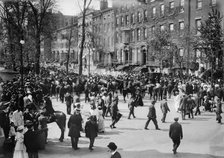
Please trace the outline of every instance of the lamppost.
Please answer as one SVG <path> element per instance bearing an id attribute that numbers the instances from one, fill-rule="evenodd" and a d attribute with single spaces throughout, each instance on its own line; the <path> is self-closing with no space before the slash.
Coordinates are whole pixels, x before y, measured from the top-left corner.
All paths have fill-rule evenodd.
<path id="1" fill-rule="evenodd" d="M 179 49 L 180 60 L 180 64 L 181 74 L 181 79 L 183 76 L 183 70 L 182 65 L 184 52 L 183 49 Z"/>
<path id="2" fill-rule="evenodd" d="M 93 57 L 93 53 L 95 50 L 95 48 L 90 49 L 92 48 L 89 46 L 88 49 L 89 47 L 88 58 L 88 73 L 90 77 L 91 71 L 91 57 Z M 92 52 L 91 53 L 91 51 L 92 51 Z"/>
<path id="3" fill-rule="evenodd" d="M 20 67 L 21 81 L 21 85 L 23 88 L 23 81 L 24 83 L 23 78 L 23 66 L 24 68 L 23 63 L 23 46 L 25 43 L 25 41 L 24 40 L 20 40 Z"/>

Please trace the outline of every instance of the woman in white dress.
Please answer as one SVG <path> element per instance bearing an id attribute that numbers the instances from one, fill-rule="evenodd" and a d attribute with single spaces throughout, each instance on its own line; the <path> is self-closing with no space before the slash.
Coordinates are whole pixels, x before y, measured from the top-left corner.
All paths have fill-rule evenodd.
<path id="1" fill-rule="evenodd" d="M 105 131 L 105 127 L 104 123 L 103 112 L 102 107 L 99 106 L 98 109 L 98 132 L 100 133 L 104 133 Z"/>
<path id="2" fill-rule="evenodd" d="M 16 143 L 14 151 L 13 158 L 28 158 L 28 154 L 27 154 L 25 145 L 24 144 L 24 134 L 23 130 L 24 132 L 24 128 L 23 126 L 19 126 L 17 129 L 16 138 L 15 137 Z"/>
<path id="3" fill-rule="evenodd" d="M 175 94 L 174 101 L 174 107 L 176 112 L 180 111 L 179 110 L 180 104 L 181 99 L 183 95 L 183 94 L 179 89 L 179 93 L 177 94 Z"/>

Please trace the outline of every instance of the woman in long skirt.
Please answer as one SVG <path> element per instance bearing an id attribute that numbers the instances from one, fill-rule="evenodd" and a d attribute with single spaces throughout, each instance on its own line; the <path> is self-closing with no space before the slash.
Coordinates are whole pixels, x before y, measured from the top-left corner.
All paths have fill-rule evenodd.
<path id="1" fill-rule="evenodd" d="M 28 154 L 27 154 L 25 145 L 24 144 L 24 131 L 23 133 L 24 128 L 23 126 L 19 126 L 17 129 L 16 138 L 15 137 L 16 143 L 15 148 L 13 156 L 13 158 L 28 158 Z"/>
<path id="2" fill-rule="evenodd" d="M 104 123 L 103 112 L 101 107 L 98 107 L 98 132 L 100 133 L 104 133 L 105 131 L 105 127 Z"/>

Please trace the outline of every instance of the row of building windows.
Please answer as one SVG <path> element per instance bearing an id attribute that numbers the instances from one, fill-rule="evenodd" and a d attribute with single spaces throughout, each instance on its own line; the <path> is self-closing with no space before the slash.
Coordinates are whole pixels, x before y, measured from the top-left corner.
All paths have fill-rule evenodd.
<path id="1" fill-rule="evenodd" d="M 110 37 L 106 37 L 96 38 L 94 41 L 97 47 L 98 46 L 103 46 L 105 48 L 112 48 L 114 45 L 114 37 L 112 36 Z"/>
<path id="2" fill-rule="evenodd" d="M 196 8 L 198 9 L 202 7 L 202 0 L 196 0 Z M 218 0 L 210 0 L 210 4 L 212 5 L 216 5 L 216 1 Z M 150 2 L 155 2 L 155 0 L 144 0 L 144 1 L 146 4 Z M 184 6 L 184 1 L 186 0 L 179 0 L 181 2 L 179 3 L 183 5 L 180 6 Z M 173 4 L 174 6 L 174 2 L 173 2 L 169 2 L 172 3 L 173 3 L 172 6 Z"/>
<path id="3" fill-rule="evenodd" d="M 136 35 L 136 40 L 138 41 L 147 39 L 148 35 L 149 29 L 148 29 L 144 27 L 145 28 L 138 28 L 134 30 L 131 30 L 130 37 L 130 42 L 131 42 L 135 41 L 135 37 Z M 196 33 L 198 36 L 199 32 L 201 25 L 201 19 L 196 19 L 195 22 Z M 184 21 L 179 21 L 178 26 L 179 24 L 178 28 L 180 32 L 184 30 L 185 29 L 185 25 Z M 175 31 L 174 23 L 170 23 L 169 26 L 168 30 L 171 32 Z M 159 26 L 161 31 L 164 31 L 166 28 L 165 24 Z M 150 29 L 152 35 L 155 31 L 155 26 L 153 26 Z M 117 39 L 119 42 L 119 38 L 121 42 L 122 40 L 123 42 L 122 35 L 120 39 L 117 34 Z M 141 38 L 142 36 L 142 39 Z"/>
<path id="4" fill-rule="evenodd" d="M 121 16 L 116 18 L 116 26 L 122 26 L 132 24 L 136 23 L 134 22 L 141 23 L 144 19 L 144 21 L 147 20 L 148 16 L 148 12 L 146 9 L 141 12 L 139 10 L 137 13 L 133 13 L 126 15 Z M 184 11 L 185 0 L 180 0 L 179 5 L 179 12 L 181 13 L 185 12 Z M 159 14 L 160 12 L 160 16 L 164 16 L 166 13 L 165 11 L 166 9 L 164 4 L 160 4 L 160 9 Z M 172 1 L 170 2 L 169 3 L 169 13 L 172 13 L 175 8 L 175 3 L 176 2 Z M 152 12 L 151 17 L 154 18 L 157 16 L 157 7 L 152 7 Z M 202 7 L 202 0 L 196 0 L 196 9 L 201 9 Z M 216 0 L 211 0 L 211 5 L 216 5 Z"/>
<path id="5" fill-rule="evenodd" d="M 111 23 L 99 24 L 95 24 L 95 26 L 93 26 L 93 31 L 94 33 L 98 33 L 104 31 L 105 32 L 112 31 L 114 23 L 112 21 Z"/>

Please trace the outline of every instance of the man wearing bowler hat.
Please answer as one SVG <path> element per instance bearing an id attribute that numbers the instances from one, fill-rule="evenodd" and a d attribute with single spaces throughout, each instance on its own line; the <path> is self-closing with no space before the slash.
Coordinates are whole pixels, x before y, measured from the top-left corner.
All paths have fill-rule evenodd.
<path id="1" fill-rule="evenodd" d="M 177 117 L 175 117 L 174 120 L 175 122 L 170 125 L 169 133 L 169 137 L 172 139 L 173 143 L 173 153 L 176 154 L 176 151 L 180 144 L 180 140 L 183 139 L 183 135 L 182 128 L 181 124 L 178 123 L 179 118 Z"/>
<path id="2" fill-rule="evenodd" d="M 117 145 L 113 142 L 110 142 L 107 146 L 109 149 L 110 154 L 111 152 L 111 157 L 109 158 L 121 158 L 121 157 L 120 153 L 115 149 L 117 149 Z"/>
<path id="3" fill-rule="evenodd" d="M 143 129 L 148 130 L 148 128 L 147 128 L 149 124 L 150 121 L 152 120 L 155 126 L 156 130 L 160 130 L 160 127 L 159 129 L 158 124 L 156 118 L 157 117 L 156 114 L 156 110 L 154 106 L 156 102 L 154 99 L 151 103 L 151 105 L 149 107 L 148 116 L 147 114 L 148 120 L 146 121 L 145 128 Z"/>

